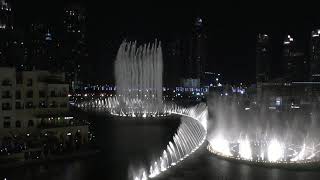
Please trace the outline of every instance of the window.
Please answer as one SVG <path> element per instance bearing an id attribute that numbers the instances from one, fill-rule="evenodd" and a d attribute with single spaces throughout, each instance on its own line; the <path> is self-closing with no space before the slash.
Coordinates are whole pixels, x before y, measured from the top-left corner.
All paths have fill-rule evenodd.
<path id="1" fill-rule="evenodd" d="M 27 91 L 26 95 L 28 99 L 29 98 L 33 98 L 33 92 L 34 91 L 31 90 Z"/>
<path id="2" fill-rule="evenodd" d="M 28 127 L 33 127 L 34 125 L 34 124 L 33 120 L 29 120 L 28 123 Z"/>
<path id="3" fill-rule="evenodd" d="M 22 84 L 22 73 L 21 72 L 17 72 L 16 75 L 16 84 Z"/>
<path id="4" fill-rule="evenodd" d="M 21 102 L 16 102 L 15 104 L 15 108 L 18 109 L 22 109 L 22 107 Z"/>
<path id="5" fill-rule="evenodd" d="M 16 123 L 16 128 L 21 128 L 21 121 L 17 120 Z"/>
<path id="6" fill-rule="evenodd" d="M 32 86 L 33 84 L 33 80 L 31 79 L 27 79 L 27 86 Z"/>
<path id="7" fill-rule="evenodd" d="M 2 86 L 12 86 L 12 84 L 10 80 L 8 79 L 2 81 Z"/>
<path id="8" fill-rule="evenodd" d="M 41 98 L 46 97 L 46 94 L 44 90 L 40 90 L 39 93 L 39 97 Z"/>
<path id="9" fill-rule="evenodd" d="M 57 103 L 54 101 L 53 100 L 50 104 L 50 108 L 56 108 L 57 107 Z"/>
<path id="10" fill-rule="evenodd" d="M 3 125 L 4 128 L 10 128 L 11 124 L 10 121 L 5 121 Z"/>
<path id="11" fill-rule="evenodd" d="M 27 102 L 26 104 L 26 108 L 29 109 L 33 108 L 33 102 Z"/>
<path id="12" fill-rule="evenodd" d="M 9 90 L 5 91 L 2 91 L 2 98 L 11 98 L 12 97 Z"/>
<path id="13" fill-rule="evenodd" d="M 11 110 L 12 108 L 10 103 L 2 103 L 2 110 Z"/>
<path id="14" fill-rule="evenodd" d="M 50 94 L 51 97 L 56 97 L 55 92 L 56 91 L 51 91 Z"/>
<path id="15" fill-rule="evenodd" d="M 15 95 L 16 99 L 21 99 L 21 92 L 20 91 L 16 91 L 16 97 Z"/>
<path id="16" fill-rule="evenodd" d="M 47 106 L 45 101 L 40 101 L 39 104 L 39 108 L 46 108 Z"/>
<path id="17" fill-rule="evenodd" d="M 67 103 L 63 103 L 61 104 L 60 105 L 61 108 L 66 108 L 67 107 Z"/>

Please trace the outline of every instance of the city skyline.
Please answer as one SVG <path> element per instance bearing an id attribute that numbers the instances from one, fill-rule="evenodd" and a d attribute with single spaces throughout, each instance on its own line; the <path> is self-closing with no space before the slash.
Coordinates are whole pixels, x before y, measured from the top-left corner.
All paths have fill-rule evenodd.
<path id="1" fill-rule="evenodd" d="M 142 2 L 109 1 L 99 2 L 80 0 L 50 0 L 42 1 L 0 0 L 0 179 L 67 180 L 91 179 L 152 180 L 173 178 L 186 180 L 195 179 L 220 180 L 259 179 L 263 180 L 320 179 L 320 16 L 315 4 L 304 2 L 307 7 L 300 5 L 264 2 L 260 4 L 239 2 L 212 2 L 207 4 L 199 1 L 179 2 L 152 1 L 148 3 Z"/>
<path id="2" fill-rule="evenodd" d="M 241 13 L 241 10 L 234 7 L 230 7 L 226 4 L 221 4 L 222 10 L 216 7 L 212 8 L 196 5 L 195 7 L 187 6 L 158 7 L 144 8 L 137 5 L 132 6 L 138 8 L 122 7 L 118 5 L 114 5 L 114 9 L 108 7 L 102 6 L 98 3 L 89 4 L 83 1 L 59 1 L 44 3 L 35 1 L 26 3 L 24 2 L 12 1 L 14 14 L 14 20 L 23 28 L 25 24 L 32 21 L 41 22 L 54 25 L 63 19 L 63 11 L 66 4 L 73 3 L 79 3 L 86 7 L 88 18 L 87 26 L 88 46 L 88 52 L 92 63 L 92 67 L 98 71 L 88 79 L 109 82 L 113 82 L 114 79 L 112 69 L 116 52 L 121 42 L 125 39 L 137 39 L 142 43 L 157 38 L 165 45 L 177 40 L 186 39 L 192 32 L 192 27 L 196 18 L 201 18 L 207 33 L 208 43 L 208 54 L 206 70 L 224 74 L 226 80 L 231 83 L 240 81 L 249 82 L 255 82 L 256 40 L 256 36 L 260 33 L 267 33 L 271 38 L 272 50 L 272 64 L 281 64 L 282 56 L 282 41 L 286 34 L 292 34 L 295 38 L 301 49 L 307 54 L 310 36 L 311 31 L 317 28 L 319 18 L 311 12 L 300 16 L 295 14 L 289 14 L 290 10 L 285 9 L 278 13 L 268 14 L 265 7 L 258 13 L 258 7 L 252 8 L 253 10 L 246 13 Z M 272 70 L 277 74 L 281 74 L 281 69 L 275 68 Z M 48 8 L 48 4 L 53 5 L 55 8 Z M 113 13 L 121 9 L 121 13 Z M 251 17 L 250 12 L 257 16 Z M 127 14 L 132 14 L 132 16 L 127 16 Z M 39 17 L 40 12 L 43 15 Z"/>

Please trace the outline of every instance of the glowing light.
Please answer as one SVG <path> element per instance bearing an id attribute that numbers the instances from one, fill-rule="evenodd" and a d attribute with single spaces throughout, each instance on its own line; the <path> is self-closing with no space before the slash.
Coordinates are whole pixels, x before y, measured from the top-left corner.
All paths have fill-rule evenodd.
<path id="1" fill-rule="evenodd" d="M 250 143 L 249 139 L 246 137 L 243 141 L 242 138 L 239 142 L 239 151 L 240 157 L 244 158 L 245 159 L 252 159 L 252 155 Z"/>
<path id="2" fill-rule="evenodd" d="M 220 135 L 216 137 L 211 140 L 210 141 L 212 149 L 213 149 L 218 152 L 226 156 L 232 156 L 231 152 L 230 151 L 229 145 L 229 141 L 228 141 L 225 139 Z"/>
<path id="3" fill-rule="evenodd" d="M 269 144 L 268 149 L 268 160 L 271 162 L 275 162 L 281 159 L 282 157 L 283 159 L 284 152 L 282 144 L 280 144 L 278 140 L 274 139 L 272 139 Z"/>

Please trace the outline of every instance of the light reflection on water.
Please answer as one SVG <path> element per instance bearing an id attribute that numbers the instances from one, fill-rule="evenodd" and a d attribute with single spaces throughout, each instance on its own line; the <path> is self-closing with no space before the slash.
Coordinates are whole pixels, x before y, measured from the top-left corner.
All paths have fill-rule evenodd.
<path id="1" fill-rule="evenodd" d="M 120 124 L 114 122 L 98 121 L 97 128 L 97 132 L 98 142 L 101 146 L 102 150 L 101 154 L 87 158 L 82 159 L 61 161 L 48 163 L 48 165 L 35 165 L 7 170 L 0 169 L 0 179 L 15 180 L 29 179 L 38 180 L 78 180 L 101 179 L 112 179 L 123 180 L 128 179 L 128 168 L 133 164 L 140 164 L 138 160 L 152 158 L 152 156 L 159 156 L 155 153 L 165 147 L 178 125 L 178 122 L 152 125 L 144 124 L 127 124 L 124 122 Z M 213 156 L 204 149 L 199 152 L 199 156 L 192 162 L 192 158 L 169 173 L 170 177 L 163 177 L 167 179 L 173 178 L 187 180 L 201 179 L 206 180 L 226 180 L 274 180 L 316 180 L 320 179 L 320 172 L 312 171 L 308 172 L 283 170 L 249 166 L 220 159 Z"/>

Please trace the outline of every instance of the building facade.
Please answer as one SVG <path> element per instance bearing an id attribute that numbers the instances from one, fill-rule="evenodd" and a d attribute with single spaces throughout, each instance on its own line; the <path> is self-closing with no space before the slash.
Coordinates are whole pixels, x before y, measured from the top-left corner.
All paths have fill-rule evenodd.
<path id="1" fill-rule="evenodd" d="M 270 81 L 270 70 L 271 60 L 271 50 L 270 37 L 266 34 L 260 34 L 257 36 L 256 55 L 256 78 L 257 82 L 267 82 L 269 79 Z"/>
<path id="2" fill-rule="evenodd" d="M 308 72 L 307 66 L 307 62 L 305 58 L 305 54 L 300 49 L 299 51 L 298 45 L 296 41 L 291 35 L 287 35 L 284 40 L 283 43 L 283 61 L 284 67 L 283 72 L 283 76 L 288 82 L 297 81 L 302 81 L 306 80 Z"/>
<path id="3" fill-rule="evenodd" d="M 320 29 L 319 29 L 311 32 L 311 36 L 310 55 L 310 81 L 315 82 L 320 82 L 320 36 L 319 38 L 320 33 Z"/>
<path id="4" fill-rule="evenodd" d="M 87 142 L 88 127 L 79 124 L 79 127 L 73 116 L 68 115 L 69 109 L 68 101 L 69 86 L 65 81 L 64 73 L 57 73 L 53 74 L 48 71 L 25 71 L 17 72 L 15 68 L 0 67 L 0 90 L 1 94 L 0 99 L 0 141 L 3 137 L 28 136 L 31 134 L 35 134 L 39 135 L 43 132 L 54 132 L 55 135 L 65 131 L 70 131 L 70 133 L 76 133 L 80 128 L 83 136 L 83 141 Z M 66 139 L 68 133 L 65 133 L 61 138 L 65 137 Z"/>

